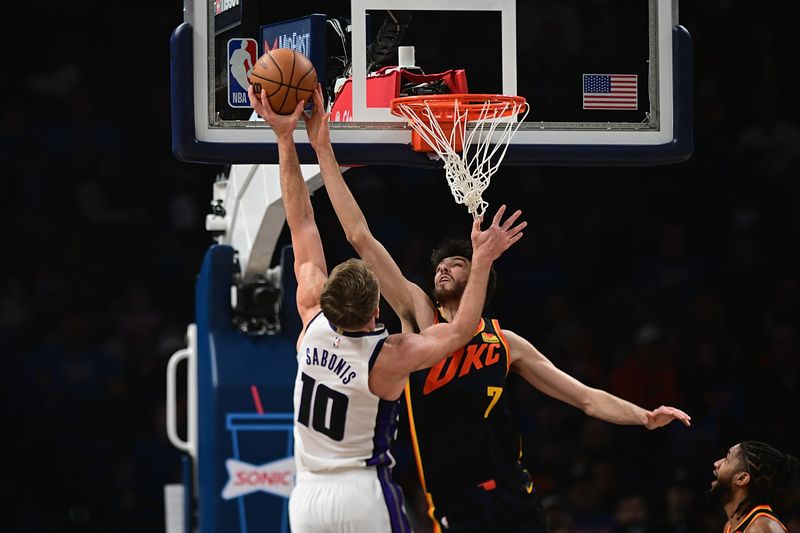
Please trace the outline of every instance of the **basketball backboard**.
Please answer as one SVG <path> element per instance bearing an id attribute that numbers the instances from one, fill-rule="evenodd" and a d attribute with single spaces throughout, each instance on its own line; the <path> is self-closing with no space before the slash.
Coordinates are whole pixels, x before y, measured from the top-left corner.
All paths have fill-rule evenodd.
<path id="1" fill-rule="evenodd" d="M 532 109 L 512 140 L 504 164 L 570 164 L 656 165 L 684 161 L 692 152 L 692 47 L 690 35 L 678 22 L 677 0 L 538 0 L 364 0 L 282 3 L 248 0 L 185 0 L 184 23 L 174 31 L 171 47 L 173 151 L 180 160 L 213 163 L 276 163 L 275 137 L 263 121 L 254 120 L 231 69 L 231 55 L 241 48 L 256 56 L 276 46 L 293 48 L 310 57 L 331 96 L 337 76 L 344 82 L 343 64 L 350 63 L 352 101 L 346 112 L 332 116 L 331 135 L 341 164 L 393 164 L 436 167 L 439 163 L 409 148 L 411 133 L 403 119 L 391 114 L 388 106 L 374 106 L 370 100 L 368 45 L 392 32 L 383 22 L 399 20 L 402 36 L 394 45 L 414 47 L 413 63 L 426 74 L 463 68 L 470 92 L 525 96 Z M 314 155 L 301 130 L 296 135 L 301 163 L 315 163 Z"/>

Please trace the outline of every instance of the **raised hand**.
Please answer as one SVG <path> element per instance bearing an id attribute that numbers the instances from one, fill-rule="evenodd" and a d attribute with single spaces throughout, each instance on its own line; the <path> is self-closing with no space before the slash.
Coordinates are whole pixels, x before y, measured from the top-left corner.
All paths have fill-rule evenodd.
<path id="1" fill-rule="evenodd" d="M 272 110 L 266 95 L 266 91 L 262 89 L 260 96 L 257 96 L 252 85 L 248 86 L 248 94 L 251 106 L 270 126 L 278 137 L 282 137 L 291 136 L 297 125 L 300 116 L 303 112 L 305 101 L 299 101 L 291 115 L 281 115 L 276 113 Z"/>
<path id="2" fill-rule="evenodd" d="M 313 100 L 313 110 L 311 115 L 303 114 L 303 119 L 305 123 L 309 141 L 315 151 L 326 145 L 330 144 L 329 118 L 330 114 L 325 112 L 321 86 L 319 83 L 314 91 Z"/>
<path id="3" fill-rule="evenodd" d="M 647 411 L 646 416 L 647 420 L 645 426 L 648 429 L 652 430 L 666 425 L 675 420 L 681 421 L 684 425 L 689 426 L 691 425 L 691 417 L 684 412 L 674 407 L 662 406 L 652 411 Z"/>
<path id="4" fill-rule="evenodd" d="M 522 214 L 521 210 L 515 211 L 505 222 L 501 222 L 507 206 L 501 205 L 494 217 L 492 223 L 486 230 L 481 230 L 482 217 L 473 221 L 471 237 L 473 249 L 473 261 L 477 258 L 482 258 L 492 261 L 496 260 L 501 254 L 522 237 L 522 231 L 527 225 L 526 221 L 513 225 Z"/>

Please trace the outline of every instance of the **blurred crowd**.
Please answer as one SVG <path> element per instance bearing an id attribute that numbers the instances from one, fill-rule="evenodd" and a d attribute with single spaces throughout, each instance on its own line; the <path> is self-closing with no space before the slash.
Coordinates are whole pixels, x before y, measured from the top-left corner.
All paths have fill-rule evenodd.
<path id="1" fill-rule="evenodd" d="M 799 392 L 800 362 L 800 115 L 790 82 L 793 44 L 787 12 L 749 7 L 719 0 L 683 7 L 680 18 L 695 37 L 695 153 L 688 162 L 666 167 L 641 168 L 541 167 L 503 169 L 493 180 L 486 199 L 523 209 L 530 226 L 522 241 L 497 262 L 499 284 L 489 310 L 502 324 L 529 339 L 559 367 L 584 382 L 651 409 L 663 404 L 678 406 L 693 417 L 691 429 L 674 424 L 656 431 L 601 423 L 512 379 L 514 414 L 524 434 L 524 457 L 547 509 L 551 533 L 720 532 L 725 516 L 704 498 L 712 478 L 712 465 L 732 444 L 747 439 L 761 440 L 800 456 Z M 211 237 L 204 229 L 214 177 L 225 169 L 177 162 L 170 152 L 168 39 L 180 16 L 180 4 L 165 5 L 162 18 L 133 7 L 106 7 L 98 14 L 92 1 L 58 7 L 52 17 L 65 24 L 100 16 L 93 35 L 75 33 L 40 44 L 42 61 L 20 63 L 0 74 L 3 86 L 16 88 L 19 100 L 5 99 L 0 114 L 0 166 L 3 170 L 3 274 L 0 280 L 0 357 L 5 425 L 4 531 L 156 531 L 163 528 L 163 484 L 179 481 L 179 453 L 165 440 L 165 360 L 184 343 L 185 327 L 194 320 L 194 282 Z M 413 281 L 431 287 L 430 249 L 444 237 L 468 235 L 469 219 L 463 207 L 454 205 L 441 172 L 369 166 L 345 174 L 373 229 Z M 313 197 L 330 265 L 352 255 L 322 190 Z M 419 531 L 426 531 L 407 434 L 400 433 L 397 476 L 406 489 Z M 780 511 L 792 533 L 800 533 L 800 495 L 795 494 Z M 120 26 L 142 27 L 135 47 L 114 49 Z M 381 315 L 395 331 L 397 322 L 387 307 Z"/>

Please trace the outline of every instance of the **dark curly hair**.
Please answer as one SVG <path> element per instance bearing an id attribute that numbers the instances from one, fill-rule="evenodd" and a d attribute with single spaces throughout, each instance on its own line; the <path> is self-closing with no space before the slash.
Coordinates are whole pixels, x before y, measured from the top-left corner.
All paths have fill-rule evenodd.
<path id="1" fill-rule="evenodd" d="M 463 239 L 447 239 L 439 244 L 432 252 L 431 257 L 431 263 L 434 269 L 445 259 L 449 257 L 459 256 L 471 259 L 473 251 L 471 241 Z M 483 310 L 487 308 L 496 288 L 497 276 L 494 267 L 492 267 L 489 276 Z"/>
<path id="2" fill-rule="evenodd" d="M 779 503 L 793 489 L 798 486 L 800 479 L 800 463 L 796 457 L 783 453 L 769 445 L 762 442 L 749 440 L 740 443 L 740 457 L 743 467 L 750 475 L 747 498 L 738 507 L 736 512 L 749 510 L 756 505 L 767 504 L 772 506 Z"/>

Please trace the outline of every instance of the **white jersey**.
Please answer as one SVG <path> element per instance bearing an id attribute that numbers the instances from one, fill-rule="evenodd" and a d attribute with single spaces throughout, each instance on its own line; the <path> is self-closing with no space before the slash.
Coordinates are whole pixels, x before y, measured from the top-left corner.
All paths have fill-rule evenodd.
<path id="1" fill-rule="evenodd" d="M 383 325 L 379 325 L 374 332 L 338 332 L 321 312 L 309 322 L 297 355 L 298 367 L 294 390 L 294 410 L 296 418 L 294 426 L 295 459 L 298 472 L 324 473 L 371 466 L 390 468 L 395 464 L 389 450 L 396 436 L 400 401 L 385 401 L 369 391 L 369 372 L 388 334 Z"/>

